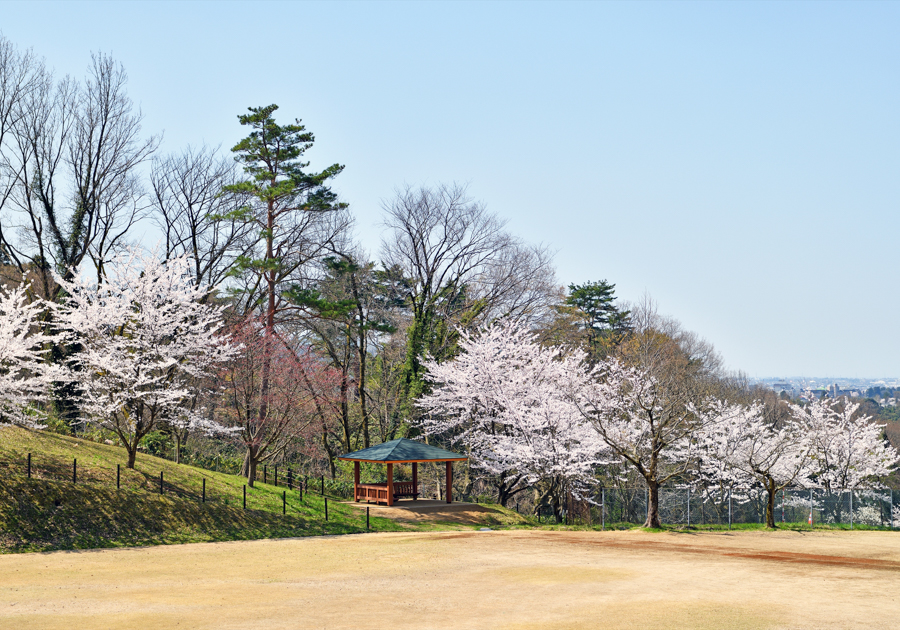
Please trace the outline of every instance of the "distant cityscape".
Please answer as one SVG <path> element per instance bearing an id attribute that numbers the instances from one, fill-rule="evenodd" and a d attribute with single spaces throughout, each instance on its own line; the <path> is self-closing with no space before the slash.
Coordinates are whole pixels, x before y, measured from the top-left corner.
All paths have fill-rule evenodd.
<path id="1" fill-rule="evenodd" d="M 811 394 L 817 397 L 825 397 L 836 398 L 843 396 L 854 398 L 861 398 L 868 397 L 873 398 L 883 405 L 896 405 L 895 390 L 900 390 L 900 378 L 878 378 L 874 379 L 858 378 L 814 377 L 782 377 L 780 378 L 764 378 L 754 379 L 755 383 L 769 388 L 779 394 L 783 392 L 793 398 L 803 398 Z"/>

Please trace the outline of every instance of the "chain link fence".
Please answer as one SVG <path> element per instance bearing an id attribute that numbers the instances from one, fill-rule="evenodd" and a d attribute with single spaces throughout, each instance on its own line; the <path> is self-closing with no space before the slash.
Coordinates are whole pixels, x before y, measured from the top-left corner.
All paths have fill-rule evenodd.
<path id="1" fill-rule="evenodd" d="M 774 517 L 777 523 L 847 526 L 859 525 L 894 529 L 900 525 L 900 493 L 889 489 L 832 491 L 828 490 L 791 488 L 780 491 L 775 496 Z M 660 521 L 667 524 L 702 525 L 765 524 L 768 495 L 764 490 L 746 492 L 739 495 L 720 489 L 660 488 L 659 493 Z M 593 497 L 593 505 L 587 502 L 584 509 L 591 511 L 589 519 L 607 523 L 643 523 L 646 517 L 648 496 L 646 489 L 603 489 Z"/>
<path id="2" fill-rule="evenodd" d="M 847 490 L 838 491 L 792 488 L 777 492 L 774 508 L 774 516 L 776 523 L 853 528 L 859 526 L 894 529 L 900 527 L 900 492 L 889 489 Z M 720 488 L 689 489 L 685 488 L 659 488 L 659 518 L 663 524 L 693 526 L 711 525 L 724 526 L 744 524 L 762 524 L 766 522 L 767 493 L 762 490 L 746 492 L 739 495 Z M 562 522 L 605 527 L 629 526 L 643 524 L 646 520 L 648 505 L 648 492 L 646 488 L 607 488 L 599 490 L 587 500 L 567 500 L 561 511 Z M 542 506 L 536 514 L 540 520 L 550 520 L 555 516 L 550 506 Z"/>

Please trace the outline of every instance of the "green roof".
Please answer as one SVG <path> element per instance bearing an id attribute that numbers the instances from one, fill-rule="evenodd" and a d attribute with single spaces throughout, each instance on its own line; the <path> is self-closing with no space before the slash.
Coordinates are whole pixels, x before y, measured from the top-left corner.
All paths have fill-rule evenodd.
<path id="1" fill-rule="evenodd" d="M 416 441 L 404 438 L 394 440 L 344 455 L 338 459 L 361 461 L 384 462 L 439 461 L 466 460 L 466 456 L 432 446 Z"/>

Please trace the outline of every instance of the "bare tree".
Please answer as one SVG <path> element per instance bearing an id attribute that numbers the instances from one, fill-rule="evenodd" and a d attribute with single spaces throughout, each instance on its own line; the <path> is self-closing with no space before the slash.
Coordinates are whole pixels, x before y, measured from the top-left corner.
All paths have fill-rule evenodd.
<path id="1" fill-rule="evenodd" d="M 234 162 L 218 154 L 216 150 L 204 146 L 199 149 L 188 148 L 181 153 L 154 160 L 150 176 L 152 191 L 153 220 L 164 232 L 165 257 L 169 258 L 186 255 L 191 259 L 193 279 L 197 286 L 215 287 L 221 284 L 238 259 L 249 252 L 251 245 L 248 241 L 253 227 L 240 218 L 240 206 L 234 196 L 221 194 L 222 187 L 235 183 L 237 176 Z"/>
<path id="2" fill-rule="evenodd" d="M 442 185 L 436 188 L 399 189 L 392 202 L 385 206 L 387 235 L 382 244 L 383 265 L 404 279 L 403 289 L 411 316 L 406 364 L 405 391 L 408 413 L 414 412 L 410 402 L 422 392 L 423 359 L 428 354 L 442 361 L 451 353 L 455 338 L 454 328 L 459 325 L 476 325 L 500 316 L 531 316 L 550 305 L 555 288 L 549 252 L 545 249 L 526 246 L 505 231 L 505 223 L 481 204 L 470 199 L 464 187 L 456 185 Z"/>
<path id="3" fill-rule="evenodd" d="M 127 79 L 124 68 L 105 55 L 93 55 L 86 81 L 80 84 L 68 77 L 58 81 L 42 67 L 35 71 L 33 87 L 18 102 L 10 140 L 5 143 L 4 165 L 9 181 L 5 206 L 13 215 L 4 221 L 1 237 L 3 248 L 20 272 L 38 271 L 46 299 L 56 300 L 59 290 L 48 272 L 54 270 L 70 280 L 86 258 L 91 260 L 100 280 L 106 263 L 122 246 L 129 230 L 146 206 L 136 170 L 158 147 L 159 137 L 141 138 L 142 114 L 133 111 L 133 105 L 125 90 Z"/>
<path id="4" fill-rule="evenodd" d="M 136 171 L 158 146 L 158 138 L 141 139 L 141 112 L 135 112 L 125 90 L 127 78 L 123 68 L 106 55 L 93 55 L 86 80 L 80 83 L 68 77 L 58 80 L 28 53 L 15 58 L 4 39 L 0 43 L 8 64 L 18 64 L 19 73 L 9 75 L 27 88 L 9 89 L 3 107 L 7 114 L 2 145 L 3 214 L 0 218 L 0 247 L 9 272 L 28 276 L 35 291 L 49 301 L 58 301 L 61 289 L 53 277 L 54 271 L 67 281 L 75 278 L 85 260 L 90 260 L 100 281 L 103 277 L 105 265 L 126 243 L 128 231 L 146 207 Z M 59 384 L 56 391 L 57 411 L 62 418 L 76 420 L 75 394 L 70 384 Z M 50 354 L 53 363 L 65 363 L 74 349 L 55 344 Z M 48 310 L 45 323 L 52 327 Z"/>
<path id="5" fill-rule="evenodd" d="M 14 188 L 24 165 L 12 157 L 15 150 L 15 132 L 26 109 L 21 105 L 36 90 L 40 88 L 45 71 L 42 63 L 29 51 L 22 53 L 8 40 L 0 34 L 0 212 L 4 209 L 7 200 Z M 11 263 L 6 244 L 8 232 L 4 221 L 0 220 L 0 262 L 7 264 Z"/>

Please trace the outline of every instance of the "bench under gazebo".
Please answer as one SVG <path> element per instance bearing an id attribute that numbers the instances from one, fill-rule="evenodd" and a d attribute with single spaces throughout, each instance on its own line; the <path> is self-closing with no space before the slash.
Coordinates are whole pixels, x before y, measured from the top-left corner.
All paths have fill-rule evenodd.
<path id="1" fill-rule="evenodd" d="M 406 438 L 400 438 L 338 457 L 338 459 L 354 462 L 354 501 L 384 503 L 391 507 L 398 498 L 406 497 L 418 498 L 418 463 L 429 463 L 446 462 L 446 503 L 452 503 L 452 462 L 468 460 L 466 456 Z M 385 463 L 387 482 L 360 484 L 360 462 Z M 393 464 L 412 463 L 412 482 L 393 482 Z"/>

